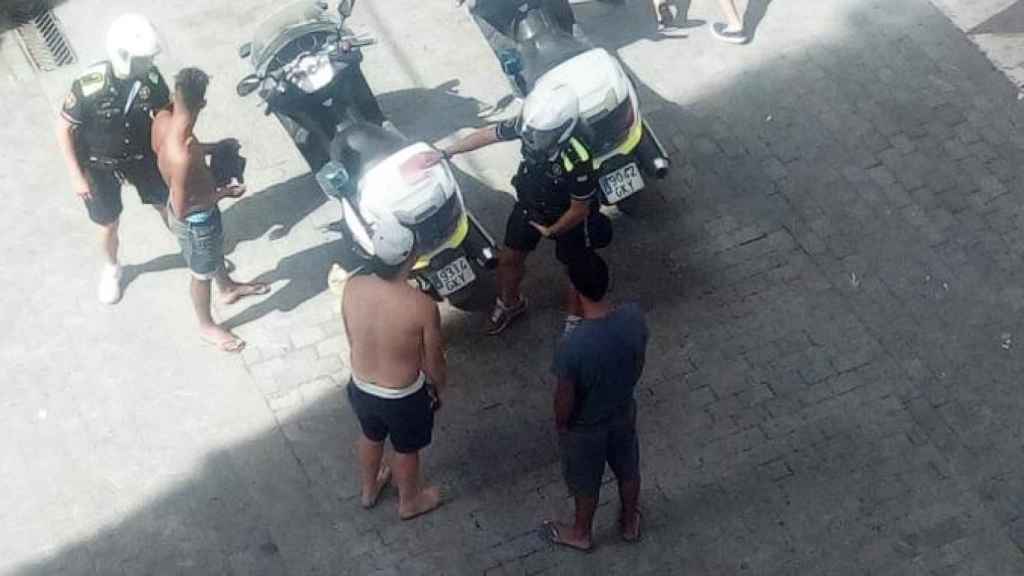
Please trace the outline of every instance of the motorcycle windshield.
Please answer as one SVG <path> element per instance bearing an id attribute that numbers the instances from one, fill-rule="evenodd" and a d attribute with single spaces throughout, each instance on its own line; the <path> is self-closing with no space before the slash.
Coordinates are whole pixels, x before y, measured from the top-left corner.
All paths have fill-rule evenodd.
<path id="1" fill-rule="evenodd" d="M 252 61 L 255 69 L 263 71 L 276 53 L 295 39 L 308 33 L 317 31 L 336 32 L 339 24 L 323 9 L 315 2 L 308 0 L 301 0 L 291 4 L 280 10 L 261 23 L 254 34 L 252 44 Z"/>
<path id="2" fill-rule="evenodd" d="M 523 60 L 523 75 L 530 90 L 539 78 L 556 66 L 590 49 L 585 43 L 555 26 L 543 15 L 533 10 L 519 25 L 517 31 L 517 40 Z"/>

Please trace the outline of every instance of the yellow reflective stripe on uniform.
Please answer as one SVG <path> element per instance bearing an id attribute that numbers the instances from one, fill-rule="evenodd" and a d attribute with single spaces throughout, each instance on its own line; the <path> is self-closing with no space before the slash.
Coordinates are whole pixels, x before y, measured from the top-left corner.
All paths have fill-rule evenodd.
<path id="1" fill-rule="evenodd" d="M 582 162 L 586 162 L 590 161 L 590 157 L 589 150 L 577 139 L 571 136 L 569 142 L 579 161 Z M 569 156 L 566 152 L 562 152 L 561 156 L 566 173 L 572 172 L 575 166 Z"/>
<path id="2" fill-rule="evenodd" d="M 583 144 L 573 137 L 569 141 L 581 162 L 586 162 L 590 160 L 590 156 L 589 151 Z"/>

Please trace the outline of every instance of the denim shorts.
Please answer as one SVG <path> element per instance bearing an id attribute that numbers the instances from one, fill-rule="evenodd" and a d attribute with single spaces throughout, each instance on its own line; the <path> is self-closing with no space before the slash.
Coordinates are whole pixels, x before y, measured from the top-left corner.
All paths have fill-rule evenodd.
<path id="1" fill-rule="evenodd" d="M 181 221 L 169 210 L 168 219 L 170 228 L 177 239 L 187 266 L 195 277 L 204 280 L 210 279 L 222 267 L 224 258 L 223 250 L 224 241 L 221 214 L 218 208 L 215 207 L 209 210 L 191 213 Z"/>

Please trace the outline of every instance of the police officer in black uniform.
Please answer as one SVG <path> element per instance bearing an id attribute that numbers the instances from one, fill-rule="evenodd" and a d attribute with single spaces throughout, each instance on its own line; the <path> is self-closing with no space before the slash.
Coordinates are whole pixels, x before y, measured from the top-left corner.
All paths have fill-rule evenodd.
<path id="1" fill-rule="evenodd" d="M 499 254 L 498 281 L 500 293 L 490 318 L 489 334 L 498 334 L 526 310 L 527 302 L 520 294 L 519 288 L 524 275 L 526 257 L 537 247 L 542 237 L 555 240 L 557 259 L 564 264 L 610 242 L 611 224 L 597 209 L 597 178 L 590 153 L 583 140 L 576 136 L 579 116 L 579 99 L 570 87 L 563 85 L 530 94 L 526 101 L 521 115 L 513 119 L 479 129 L 431 155 L 427 163 L 502 141 L 521 139 L 523 159 L 512 181 L 518 198 L 506 224 L 505 249 Z M 580 315 L 572 292 L 566 295 L 567 327 L 577 321 Z"/>
<path id="2" fill-rule="evenodd" d="M 121 188 L 126 181 L 136 188 L 143 203 L 155 206 L 166 224 L 167 187 L 160 174 L 150 144 L 150 132 L 153 114 L 170 103 L 170 92 L 160 73 L 153 65 L 153 58 L 159 51 L 158 36 L 149 21 L 138 14 L 127 14 L 116 19 L 108 32 L 107 45 L 109 60 L 90 66 L 73 84 L 63 104 L 57 130 L 59 143 L 64 153 L 75 193 L 84 201 L 90 219 L 102 228 L 101 236 L 106 262 L 99 285 L 98 296 L 102 303 L 113 304 L 121 297 L 121 269 L 118 262 L 118 221 L 122 211 Z"/>

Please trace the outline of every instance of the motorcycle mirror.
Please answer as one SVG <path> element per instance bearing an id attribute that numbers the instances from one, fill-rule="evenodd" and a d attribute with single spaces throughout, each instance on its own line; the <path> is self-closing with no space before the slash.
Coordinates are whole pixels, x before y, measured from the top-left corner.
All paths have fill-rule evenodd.
<path id="1" fill-rule="evenodd" d="M 261 78 L 255 74 L 250 74 L 242 79 L 238 84 L 236 88 L 236 91 L 238 95 L 243 97 L 248 95 L 258 89 L 262 82 Z"/>
<path id="2" fill-rule="evenodd" d="M 252 42 L 246 42 L 240 46 L 238 52 L 240 58 L 244 59 L 250 56 L 252 51 Z"/>
<path id="3" fill-rule="evenodd" d="M 340 15 L 344 18 L 348 17 L 352 14 L 355 3 L 355 0 L 339 0 L 338 5 L 338 11 Z"/>
<path id="4" fill-rule="evenodd" d="M 316 177 L 317 182 L 326 196 L 339 200 L 351 194 L 352 190 L 351 179 L 349 174 L 346 169 L 341 163 L 332 160 L 328 162 L 317 172 Z"/>

